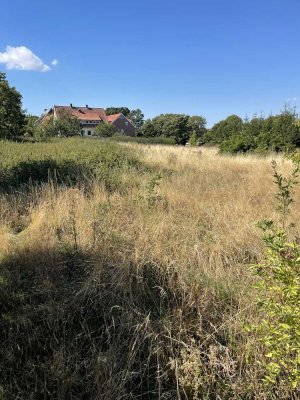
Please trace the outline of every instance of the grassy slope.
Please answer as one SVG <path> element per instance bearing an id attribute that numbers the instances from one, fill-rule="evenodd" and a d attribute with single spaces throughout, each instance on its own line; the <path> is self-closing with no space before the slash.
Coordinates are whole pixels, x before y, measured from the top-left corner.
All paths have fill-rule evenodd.
<path id="1" fill-rule="evenodd" d="M 220 157 L 211 149 L 134 145 L 118 145 L 93 141 L 71 141 L 34 145 L 0 144 L 2 164 L 11 168 L 19 165 L 16 159 L 40 159 L 41 152 L 59 164 L 66 159 L 92 160 L 86 169 L 101 167 L 101 174 L 89 175 L 88 190 L 76 180 L 24 187 L 27 170 L 22 169 L 23 178 L 7 193 L 3 185 L 0 206 L 0 248 L 2 285 L 0 299 L 1 315 L 0 376 L 5 399 L 158 399 L 171 398 L 192 399 L 291 398 L 282 388 L 269 394 L 260 386 L 259 349 L 251 351 L 252 339 L 242 331 L 243 321 L 254 318 L 252 280 L 246 265 L 260 258 L 262 250 L 260 234 L 255 224 L 259 219 L 273 217 L 273 190 L 270 160 L 251 157 Z M 159 172 L 162 176 L 160 183 L 153 191 L 150 184 Z M 279 159 L 280 167 L 286 171 L 290 168 L 289 162 Z M 106 181 L 113 173 L 114 185 L 107 185 Z M 298 222 L 300 210 L 297 206 L 293 218 Z M 2 177 L 9 173 L 4 167 Z"/>

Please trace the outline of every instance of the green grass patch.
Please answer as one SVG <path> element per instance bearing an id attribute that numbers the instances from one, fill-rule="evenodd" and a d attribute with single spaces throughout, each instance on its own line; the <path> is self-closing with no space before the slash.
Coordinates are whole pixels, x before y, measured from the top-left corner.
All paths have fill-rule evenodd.
<path id="1" fill-rule="evenodd" d="M 118 184 L 118 178 L 122 172 L 132 169 L 142 172 L 146 168 L 137 158 L 133 150 L 125 148 L 109 141 L 91 140 L 76 138 L 64 139 L 54 140 L 48 143 L 18 143 L 3 141 L 0 142 L 0 190 L 4 191 L 24 185 L 41 183 L 51 181 L 58 184 L 75 185 L 84 185 L 93 180 L 102 181 L 109 189 Z"/>

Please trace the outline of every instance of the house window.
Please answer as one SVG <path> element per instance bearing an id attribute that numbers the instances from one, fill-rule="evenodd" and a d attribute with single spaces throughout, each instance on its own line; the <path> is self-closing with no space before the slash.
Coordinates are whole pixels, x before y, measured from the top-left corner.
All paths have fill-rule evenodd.
<path id="1" fill-rule="evenodd" d="M 88 135 L 91 136 L 91 131 L 88 131 Z"/>
<path id="2" fill-rule="evenodd" d="M 128 121 L 125 121 L 125 126 L 128 126 Z"/>

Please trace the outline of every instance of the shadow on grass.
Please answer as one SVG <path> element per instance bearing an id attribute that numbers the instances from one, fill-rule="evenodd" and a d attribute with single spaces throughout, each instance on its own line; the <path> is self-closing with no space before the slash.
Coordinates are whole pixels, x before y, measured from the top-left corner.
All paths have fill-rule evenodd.
<path id="1" fill-rule="evenodd" d="M 19 162 L 18 164 L 8 168 L 4 168 L 0 169 L 0 192 L 5 193 L 11 193 L 17 190 L 26 191 L 26 188 L 30 190 L 35 186 L 45 183 L 50 183 L 54 185 L 64 185 L 70 187 L 79 187 L 88 192 L 95 181 L 102 183 L 108 192 L 113 192 L 119 190 L 123 190 L 122 180 L 119 168 L 108 168 L 106 164 L 93 165 L 86 162 L 82 162 L 74 160 L 61 160 L 57 161 L 53 159 L 45 159 L 43 160 L 31 160 Z"/>
<path id="2" fill-rule="evenodd" d="M 154 265 L 148 264 L 137 271 L 137 265 L 98 265 L 97 258 L 78 252 L 56 249 L 39 250 L 28 248 L 3 260 L 0 264 L 0 276 L 2 280 L 0 284 L 0 333 L 1 337 L 0 354 L 1 385 L 7 400 L 19 398 L 38 399 L 100 399 L 135 398 L 156 399 L 159 391 L 163 387 L 171 393 L 175 390 L 174 377 L 167 376 L 164 383 L 158 382 L 157 377 L 158 362 L 157 353 L 160 344 L 159 333 L 163 331 L 163 320 L 169 318 L 176 303 L 174 293 L 168 285 L 167 279 Z"/>
<path id="3" fill-rule="evenodd" d="M 82 165 L 78 164 L 71 160 L 57 161 L 53 159 L 45 159 L 43 160 L 35 160 L 21 161 L 16 165 L 9 168 L 3 169 L 0 172 L 0 190 L 4 191 L 26 185 L 44 183 L 50 181 L 60 184 L 75 185 L 81 183 L 85 183 L 91 175 L 91 170 Z"/>

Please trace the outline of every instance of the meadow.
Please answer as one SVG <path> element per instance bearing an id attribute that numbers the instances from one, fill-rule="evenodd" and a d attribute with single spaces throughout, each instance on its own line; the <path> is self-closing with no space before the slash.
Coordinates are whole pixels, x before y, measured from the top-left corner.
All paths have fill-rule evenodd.
<path id="1" fill-rule="evenodd" d="M 246 332 L 244 325 L 257 320 L 255 277 L 248 266 L 261 261 L 264 246 L 257 222 L 265 218 L 277 220 L 271 159 L 275 158 L 281 173 L 289 174 L 292 162 L 281 156 L 220 156 L 215 148 L 151 145 L 80 139 L 61 139 L 46 143 L 0 143 L 0 399 L 58 399 L 104 399 L 108 400 L 125 399 L 282 399 L 299 398 L 300 392 L 279 384 L 270 388 L 262 384 L 261 350 L 255 336 Z M 295 222 L 295 231 L 299 230 L 300 204 L 296 200 L 289 218 Z M 294 198 L 299 200 L 300 190 L 296 188 Z"/>

